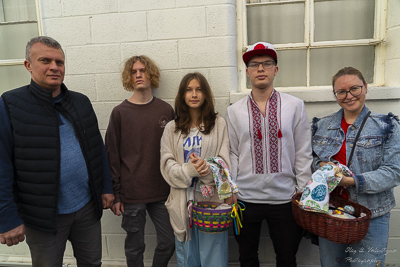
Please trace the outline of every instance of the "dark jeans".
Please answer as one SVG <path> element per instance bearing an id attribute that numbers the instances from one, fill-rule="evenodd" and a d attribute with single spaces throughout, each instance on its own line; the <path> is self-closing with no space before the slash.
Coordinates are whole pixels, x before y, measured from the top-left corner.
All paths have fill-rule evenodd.
<path id="1" fill-rule="evenodd" d="M 268 224 L 269 233 L 272 240 L 274 249 L 276 256 L 276 267 L 285 267 L 296 266 L 296 255 L 303 231 L 296 223 L 292 214 L 292 208 L 290 203 L 278 205 L 260 204 L 247 203 L 242 201 L 245 204 L 246 208 L 243 214 L 243 227 L 239 236 L 234 235 L 237 241 L 238 241 L 240 254 L 239 259 L 242 267 L 255 267 L 259 266 L 258 251 L 262 221 L 265 219 Z"/>
<path id="2" fill-rule="evenodd" d="M 170 226 L 169 214 L 165 206 L 165 202 L 163 201 L 144 204 L 134 204 L 124 203 L 125 212 L 124 212 L 121 226 L 127 233 L 125 241 L 125 252 L 127 264 L 128 267 L 139 267 L 144 266 L 143 259 L 143 254 L 145 250 L 145 239 L 146 209 L 149 214 L 152 221 L 155 227 L 157 236 L 157 246 L 154 253 L 153 260 L 153 267 L 166 267 L 175 250 L 175 239 L 172 227 Z"/>
<path id="3" fill-rule="evenodd" d="M 76 212 L 69 214 L 57 216 L 56 234 L 45 233 L 28 227 L 26 227 L 26 241 L 29 247 L 31 255 L 33 267 L 61 267 L 63 262 L 63 257 L 67 240 L 71 241 L 74 255 L 77 261 L 77 266 L 82 267 L 88 267 L 101 266 L 102 249 L 101 230 L 101 224 L 97 217 L 95 206 L 93 201 L 89 201 L 85 206 Z"/>

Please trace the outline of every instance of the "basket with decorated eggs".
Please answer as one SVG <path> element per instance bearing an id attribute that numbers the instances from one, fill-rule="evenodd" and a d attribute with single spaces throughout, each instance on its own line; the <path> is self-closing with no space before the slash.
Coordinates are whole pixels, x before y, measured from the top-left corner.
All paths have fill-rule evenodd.
<path id="1" fill-rule="evenodd" d="M 292 198 L 292 208 L 294 217 L 298 225 L 310 232 L 321 237 L 336 243 L 347 244 L 352 244 L 360 242 L 365 236 L 368 230 L 371 215 L 371 211 L 367 208 L 359 204 L 337 196 L 331 196 L 330 194 L 339 183 L 342 176 L 352 176 L 350 171 L 345 165 L 331 165 L 327 164 L 312 174 L 312 178 L 307 185 L 303 193 L 297 193 Z"/>

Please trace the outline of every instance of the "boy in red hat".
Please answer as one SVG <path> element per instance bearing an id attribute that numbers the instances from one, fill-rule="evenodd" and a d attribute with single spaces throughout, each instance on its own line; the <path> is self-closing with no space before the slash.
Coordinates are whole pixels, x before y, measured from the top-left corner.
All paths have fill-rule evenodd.
<path id="1" fill-rule="evenodd" d="M 303 101 L 290 95 L 275 90 L 273 84 L 274 79 L 278 72 L 276 51 L 270 43 L 258 42 L 248 48 L 243 55 L 243 60 L 247 67 L 246 72 L 251 84 L 251 94 L 230 106 L 227 111 L 226 118 L 231 150 L 230 157 L 232 168 L 232 174 L 239 188 L 238 200 L 244 203 L 246 208 L 243 214 L 243 227 L 241 233 L 236 238 L 239 244 L 240 260 L 241 266 L 259 266 L 258 251 L 262 221 L 266 219 L 276 255 L 276 266 L 296 266 L 296 255 L 302 235 L 302 230 L 296 223 L 292 215 L 291 198 L 296 192 L 303 190 L 311 175 L 312 154 L 311 143 L 311 133 L 308 119 Z"/>

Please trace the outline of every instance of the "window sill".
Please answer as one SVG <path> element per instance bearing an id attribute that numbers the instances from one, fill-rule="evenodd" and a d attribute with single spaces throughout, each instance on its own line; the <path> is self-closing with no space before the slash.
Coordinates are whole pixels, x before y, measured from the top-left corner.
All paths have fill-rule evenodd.
<path id="1" fill-rule="evenodd" d="M 24 20 L 22 21 L 14 21 L 0 22 L 0 26 L 9 25 L 23 24 L 36 23 L 39 21 L 35 20 Z"/>
<path id="2" fill-rule="evenodd" d="M 276 88 L 278 91 L 290 94 L 303 100 L 305 103 L 310 102 L 314 103 L 319 102 L 334 102 L 335 100 L 330 85 L 325 87 L 311 88 Z M 400 87 L 369 87 L 368 89 L 367 100 L 375 100 L 396 99 L 400 99 Z M 244 97 L 250 94 L 251 90 L 245 90 L 247 91 L 235 92 L 230 92 L 230 103 L 234 103 Z"/>

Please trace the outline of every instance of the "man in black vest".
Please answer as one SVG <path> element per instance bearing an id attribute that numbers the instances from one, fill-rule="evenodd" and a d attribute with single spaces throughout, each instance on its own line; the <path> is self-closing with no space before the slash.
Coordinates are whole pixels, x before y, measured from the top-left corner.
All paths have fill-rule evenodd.
<path id="1" fill-rule="evenodd" d="M 26 58 L 24 65 L 31 74 L 31 84 L 4 93 L 0 99 L 0 198 L 0 243 L 10 246 L 18 244 L 26 239 L 32 256 L 32 266 L 39 267 L 62 266 L 64 252 L 67 240 L 71 242 L 78 266 L 101 266 L 101 229 L 100 220 L 103 210 L 112 206 L 114 198 L 112 188 L 112 183 L 102 138 L 98 126 L 97 119 L 89 99 L 81 93 L 69 91 L 63 83 L 65 71 L 65 55 L 59 43 L 50 37 L 40 36 L 30 40 L 26 47 Z"/>

